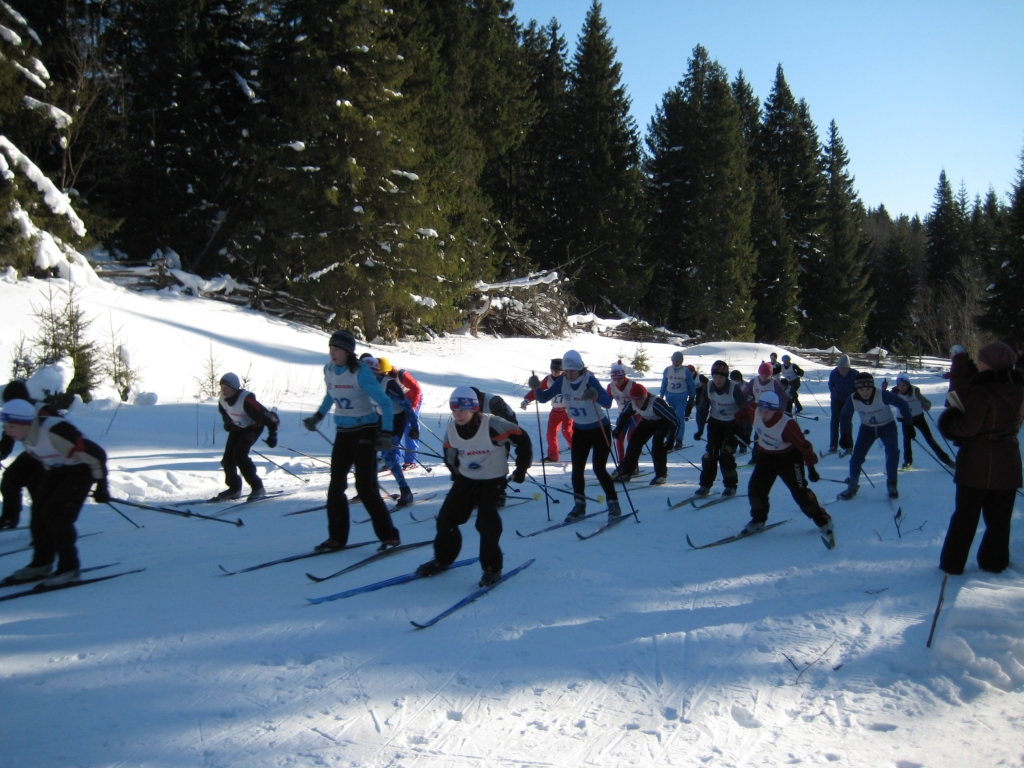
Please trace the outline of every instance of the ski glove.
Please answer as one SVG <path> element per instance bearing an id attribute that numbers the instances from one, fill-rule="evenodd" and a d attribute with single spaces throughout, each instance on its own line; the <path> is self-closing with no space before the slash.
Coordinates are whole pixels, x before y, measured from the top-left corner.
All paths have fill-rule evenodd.
<path id="1" fill-rule="evenodd" d="M 105 478 L 97 482 L 93 495 L 94 500 L 104 504 L 111 501 L 107 480 Z"/>
<path id="2" fill-rule="evenodd" d="M 277 432 L 271 432 L 268 436 L 265 441 L 266 445 L 270 448 L 275 448 L 277 445 Z"/>
<path id="3" fill-rule="evenodd" d="M 526 469 L 518 468 L 512 473 L 511 477 L 511 481 L 517 484 L 521 484 L 525 482 L 526 476 Z"/>
<path id="4" fill-rule="evenodd" d="M 528 380 L 528 385 L 532 391 L 540 388 L 540 382 L 539 378 L 535 375 L 531 375 Z"/>
<path id="5" fill-rule="evenodd" d="M 315 431 L 320 421 L 324 418 L 323 414 L 316 412 L 316 413 L 304 419 L 303 420 L 303 424 L 308 431 Z"/>
<path id="6" fill-rule="evenodd" d="M 412 440 L 419 440 L 420 436 L 420 432 L 418 427 L 413 427 L 409 429 L 408 437 Z"/>
<path id="7" fill-rule="evenodd" d="M 383 431 L 376 436 L 375 449 L 378 451 L 390 451 L 393 447 L 393 436 L 391 432 Z"/>
<path id="8" fill-rule="evenodd" d="M 597 401 L 598 393 L 596 389 L 592 387 L 587 387 L 581 395 L 581 399 L 585 401 Z"/>
<path id="9" fill-rule="evenodd" d="M 526 410 L 529 406 L 529 401 L 525 399 L 523 399 L 520 405 L 520 406 L 522 410 Z"/>
<path id="10" fill-rule="evenodd" d="M 808 468 L 807 476 L 810 481 L 815 483 L 820 480 L 820 476 L 816 469 L 812 466 Z"/>

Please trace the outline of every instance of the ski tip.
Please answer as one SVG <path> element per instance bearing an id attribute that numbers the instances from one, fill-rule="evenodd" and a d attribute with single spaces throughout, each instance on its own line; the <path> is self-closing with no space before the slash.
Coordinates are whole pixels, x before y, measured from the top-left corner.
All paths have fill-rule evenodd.
<path id="1" fill-rule="evenodd" d="M 527 537 L 517 530 L 515 531 L 518 536 L 522 538 L 526 538 Z"/>
<path id="2" fill-rule="evenodd" d="M 305 575 L 312 581 L 318 583 L 319 583 L 325 580 L 325 579 L 316 576 L 312 574 L 307 572 Z"/>
<path id="3" fill-rule="evenodd" d="M 586 540 L 587 537 L 583 535 L 577 531 L 576 533 L 577 537 L 581 540 Z"/>
<path id="4" fill-rule="evenodd" d="M 224 575 L 234 575 L 238 572 L 236 571 L 231 571 L 227 569 L 222 565 L 218 565 L 219 569 L 220 568 Z"/>
<path id="5" fill-rule="evenodd" d="M 410 621 L 410 622 L 414 628 L 419 629 L 423 629 L 427 627 L 428 625 L 421 624 L 414 621 Z"/>
<path id="6" fill-rule="evenodd" d="M 695 545 L 694 545 L 688 534 L 686 534 L 686 540 L 689 546 L 694 549 L 698 549 L 699 548 Z"/>

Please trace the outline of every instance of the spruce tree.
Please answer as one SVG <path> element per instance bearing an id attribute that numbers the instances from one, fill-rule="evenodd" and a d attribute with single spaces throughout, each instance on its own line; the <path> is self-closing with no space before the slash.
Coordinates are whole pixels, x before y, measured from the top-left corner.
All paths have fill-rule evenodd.
<path id="1" fill-rule="evenodd" d="M 1001 235 L 996 250 L 1000 264 L 997 273 L 988 289 L 984 304 L 984 313 L 979 320 L 980 327 L 990 332 L 998 338 L 1014 345 L 1024 342 L 1024 264 L 1024 151 L 1020 157 L 1020 164 L 1011 190 L 1009 206 L 1005 213 Z"/>
<path id="2" fill-rule="evenodd" d="M 920 339 L 917 329 L 921 309 L 919 304 L 920 272 L 919 256 L 915 252 L 915 224 L 905 216 L 900 216 L 894 223 L 881 205 L 877 211 L 869 211 L 868 219 L 879 222 L 871 229 L 874 233 L 873 244 L 876 249 L 870 272 L 870 283 L 875 303 L 868 318 L 865 334 L 868 345 L 882 347 L 898 353 L 909 354 L 919 350 Z"/>
<path id="3" fill-rule="evenodd" d="M 799 299 L 799 269 L 792 241 L 788 232 L 783 208 L 776 182 L 767 169 L 762 167 L 757 172 L 754 187 L 754 202 L 751 223 L 752 241 L 757 261 L 756 283 L 751 293 L 755 301 L 754 319 L 757 332 L 756 338 L 763 342 L 784 345 L 798 344 L 801 332 L 798 313 Z"/>

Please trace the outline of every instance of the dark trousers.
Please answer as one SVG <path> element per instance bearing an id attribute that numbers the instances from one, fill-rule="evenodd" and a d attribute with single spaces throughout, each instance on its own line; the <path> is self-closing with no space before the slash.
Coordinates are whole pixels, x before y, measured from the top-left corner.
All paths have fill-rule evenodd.
<path id="1" fill-rule="evenodd" d="M 34 501 L 36 494 L 36 490 L 46 471 L 40 462 L 27 452 L 22 452 L 5 470 L 0 485 L 0 493 L 3 499 L 2 513 L 0 517 L 5 521 L 9 521 L 12 527 L 16 526 L 20 520 L 20 515 L 22 508 L 22 488 L 27 489 Z"/>
<path id="2" fill-rule="evenodd" d="M 780 478 L 788 488 L 794 500 L 804 514 L 819 526 L 825 525 L 830 518 L 818 501 L 815 494 L 808 488 L 803 459 L 799 450 L 792 449 L 783 453 L 771 453 L 765 450 L 759 451 L 758 461 L 748 484 L 748 495 L 750 502 L 752 519 L 757 522 L 767 522 L 770 508 L 769 496 L 776 478 Z"/>
<path id="3" fill-rule="evenodd" d="M 935 453 L 936 457 L 943 462 L 949 462 L 949 455 L 938 445 L 934 438 L 924 415 L 920 414 L 913 417 L 913 426 L 923 435 L 925 440 Z M 903 450 L 904 462 L 909 463 L 913 461 L 912 445 L 913 441 L 908 434 L 908 424 L 904 421 L 902 424 Z"/>
<path id="4" fill-rule="evenodd" d="M 348 542 L 350 521 L 348 501 L 345 492 L 348 486 L 347 476 L 354 465 L 357 492 L 371 519 L 375 534 L 382 542 L 399 540 L 399 532 L 392 524 L 388 511 L 380 495 L 378 486 L 375 441 L 378 429 L 376 425 L 370 425 L 359 429 L 336 432 L 331 459 L 331 478 L 328 490 L 327 505 L 328 530 L 330 538 L 345 546 Z"/>
<path id="5" fill-rule="evenodd" d="M 74 524 L 94 482 L 89 468 L 83 465 L 75 465 L 46 471 L 33 496 L 33 512 L 31 526 L 34 550 L 32 566 L 50 565 L 56 554 L 59 558 L 58 571 L 76 570 L 80 566 L 76 546 L 77 533 Z"/>
<path id="6" fill-rule="evenodd" d="M 446 498 L 437 517 L 436 536 L 434 543 L 435 561 L 450 566 L 458 557 L 462 544 L 462 536 L 458 526 L 467 523 L 475 507 L 477 511 L 476 528 L 480 536 L 479 559 L 484 571 L 501 572 L 503 565 L 503 557 L 499 542 L 502 531 L 502 521 L 498 512 L 498 500 L 505 485 L 505 477 L 483 480 L 473 480 L 456 474 L 453 485 Z"/>
<path id="7" fill-rule="evenodd" d="M 947 573 L 955 575 L 963 574 L 980 517 L 984 518 L 986 529 L 977 553 L 977 561 L 982 570 L 999 573 L 1009 565 L 1009 546 L 1012 516 L 1015 499 L 1015 489 L 998 489 L 990 490 L 956 485 L 955 510 L 951 518 L 940 556 L 940 568 Z"/>
<path id="8" fill-rule="evenodd" d="M 802 405 L 799 400 L 798 392 L 802 383 L 800 379 L 798 379 L 788 382 L 787 392 L 788 396 L 788 400 L 784 410 L 788 414 L 792 414 L 794 406 L 799 406 L 798 411 L 802 411 Z"/>
<path id="9" fill-rule="evenodd" d="M 249 455 L 250 449 L 262 433 L 263 429 L 262 425 L 237 431 L 229 432 L 221 464 L 224 470 L 226 485 L 233 490 L 241 490 L 242 484 L 239 475 L 239 471 L 249 486 L 253 488 L 261 487 L 262 483 L 258 476 L 256 468 Z"/>
<path id="10" fill-rule="evenodd" d="M 575 426 L 571 451 L 572 473 L 572 486 L 578 500 L 582 500 L 585 490 L 585 479 L 584 474 L 588 458 L 593 454 L 592 468 L 608 500 L 618 500 L 614 484 L 607 470 L 607 463 L 610 453 L 610 448 L 604 432 L 607 426 L 599 425 L 593 428 L 585 429 Z"/>
<path id="11" fill-rule="evenodd" d="M 667 476 L 667 449 L 664 443 L 666 437 L 671 428 L 670 424 L 663 419 L 653 420 L 641 419 L 632 431 L 625 456 L 619 467 L 620 475 L 631 475 L 637 472 L 639 459 L 645 445 L 653 438 L 651 453 L 656 476 Z"/>
<path id="12" fill-rule="evenodd" d="M 885 464 L 888 483 L 896 483 L 899 459 L 899 450 L 897 440 L 896 421 L 879 426 L 870 426 L 862 424 L 859 429 L 850 462 L 850 481 L 853 486 L 858 486 L 862 467 L 869 449 L 877 439 L 882 442 L 885 453 Z"/>
<path id="13" fill-rule="evenodd" d="M 830 438 L 829 446 L 831 450 L 836 450 L 838 447 L 840 427 L 840 415 L 847 402 L 848 398 L 837 398 L 833 396 L 831 399 Z"/>
<path id="14" fill-rule="evenodd" d="M 738 425 L 735 421 L 727 422 L 709 417 L 707 424 L 707 449 L 702 459 L 702 469 L 699 482 L 701 487 L 710 488 L 715 481 L 719 465 L 722 470 L 724 488 L 738 488 L 738 476 L 734 457 L 737 449 L 737 437 Z"/>

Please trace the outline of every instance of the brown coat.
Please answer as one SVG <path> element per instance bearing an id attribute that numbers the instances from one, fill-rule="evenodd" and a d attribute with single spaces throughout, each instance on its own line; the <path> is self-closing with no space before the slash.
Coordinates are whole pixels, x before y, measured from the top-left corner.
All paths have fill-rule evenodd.
<path id="1" fill-rule="evenodd" d="M 1024 420 L 1024 375 L 1015 370 L 989 371 L 978 372 L 970 381 L 968 397 L 964 403 L 965 411 L 950 407 L 943 412 L 938 423 L 941 433 L 960 447 L 956 462 L 955 481 L 958 485 L 984 489 L 1013 489 L 1022 487 L 1022 466 L 1018 437 L 1018 433 Z"/>

